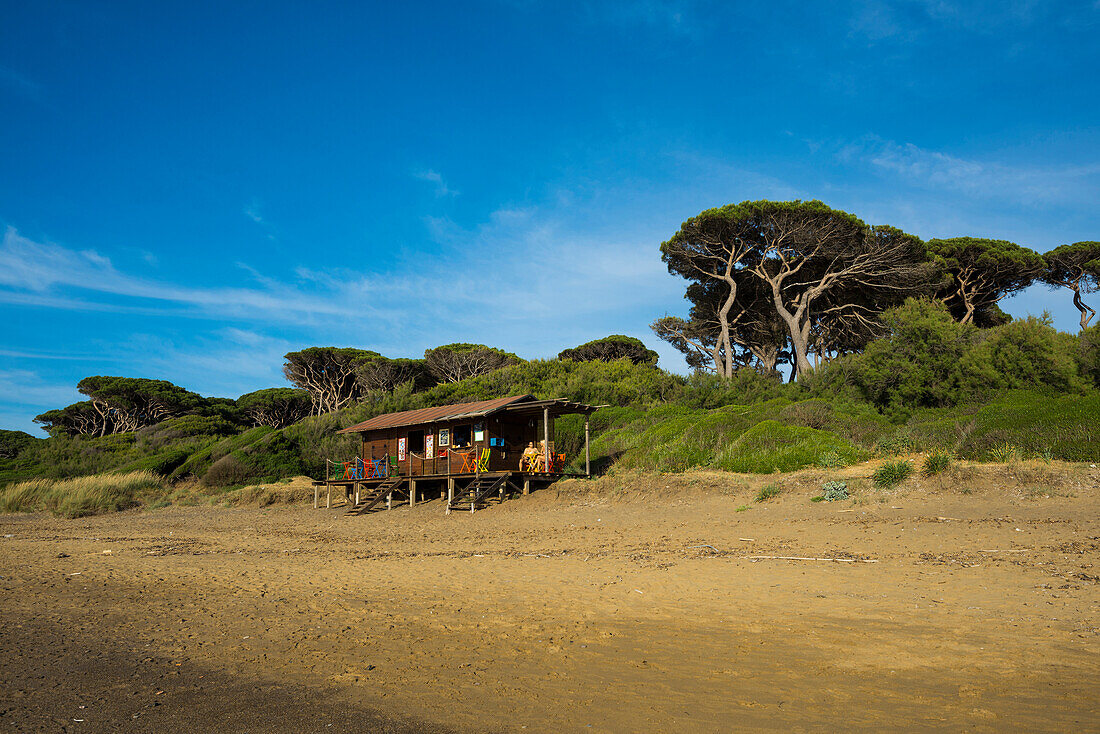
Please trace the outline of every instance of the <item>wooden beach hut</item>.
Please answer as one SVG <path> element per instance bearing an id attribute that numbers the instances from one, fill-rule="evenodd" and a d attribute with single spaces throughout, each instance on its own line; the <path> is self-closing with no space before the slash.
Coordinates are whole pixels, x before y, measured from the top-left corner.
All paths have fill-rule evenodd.
<path id="1" fill-rule="evenodd" d="M 325 480 L 314 484 L 319 488 L 326 485 L 330 499 L 333 486 L 344 490 L 355 513 L 366 512 L 384 503 L 390 508 L 395 496 L 412 504 L 437 492 L 446 500 L 446 510 L 474 510 L 513 491 L 528 493 L 533 487 L 544 486 L 566 476 L 587 476 L 590 472 L 588 417 L 598 408 L 562 399 L 538 400 L 529 394 L 503 398 L 426 408 L 380 415 L 338 432 L 361 435 L 361 454 L 350 461 L 330 462 Z M 573 459 L 556 449 L 554 423 L 559 416 L 578 413 L 584 416 L 584 472 L 566 470 Z"/>

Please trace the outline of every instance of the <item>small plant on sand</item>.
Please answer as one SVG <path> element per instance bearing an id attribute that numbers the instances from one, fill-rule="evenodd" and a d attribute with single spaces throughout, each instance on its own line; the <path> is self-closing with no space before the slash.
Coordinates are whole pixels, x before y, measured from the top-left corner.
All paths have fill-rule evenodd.
<path id="1" fill-rule="evenodd" d="M 737 512 L 743 512 L 748 510 L 752 508 L 751 507 L 747 505 L 743 505 L 738 507 L 734 510 Z"/>
<path id="2" fill-rule="evenodd" d="M 909 462 L 902 460 L 894 460 L 886 462 L 876 470 L 872 476 L 872 480 L 877 487 L 884 488 L 892 487 L 898 484 L 908 477 L 911 473 L 913 468 Z"/>
<path id="3" fill-rule="evenodd" d="M 755 497 L 755 502 L 762 502 L 773 498 L 782 493 L 783 488 L 777 484 L 768 484 L 759 489 Z"/>
<path id="4" fill-rule="evenodd" d="M 1003 442 L 990 449 L 989 454 L 992 461 L 999 463 L 1008 463 L 1019 460 L 1022 456 L 1022 451 L 1017 447 L 1007 442 Z"/>
<path id="5" fill-rule="evenodd" d="M 836 481 L 831 481 L 822 486 L 823 491 L 822 498 L 826 501 L 836 501 L 849 499 L 848 485 L 844 482 Z"/>
<path id="6" fill-rule="evenodd" d="M 926 477 L 930 477 L 941 473 L 949 467 L 953 459 L 953 453 L 943 449 L 935 449 L 929 453 L 926 457 L 921 470 L 921 474 Z"/>

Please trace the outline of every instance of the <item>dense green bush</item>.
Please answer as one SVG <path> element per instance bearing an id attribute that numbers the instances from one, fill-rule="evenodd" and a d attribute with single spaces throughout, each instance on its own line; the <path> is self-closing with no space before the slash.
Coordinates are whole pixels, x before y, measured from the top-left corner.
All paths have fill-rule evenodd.
<path id="1" fill-rule="evenodd" d="M 765 374 L 750 368 L 743 368 L 734 372 L 733 376 L 728 380 L 712 374 L 695 374 L 686 379 L 682 389 L 675 399 L 677 403 L 690 407 L 711 409 L 737 404 L 748 404 L 761 402 L 781 397 L 796 399 L 800 392 L 800 385 L 786 383 L 778 373 Z"/>
<path id="2" fill-rule="evenodd" d="M 919 409 L 953 407 L 983 402 L 1006 390 L 1037 389 L 1061 393 L 1084 394 L 1089 388 L 1087 381 L 1081 377 L 1078 362 L 1078 338 L 1055 331 L 1048 317 L 1030 317 L 985 330 L 956 322 L 941 302 L 912 299 L 884 313 L 883 320 L 889 332 L 885 338 L 871 342 L 863 352 L 837 359 L 806 379 L 804 387 L 810 394 L 836 397 L 854 394 L 896 420 L 903 420 Z"/>
<path id="3" fill-rule="evenodd" d="M 1095 387 L 1100 388 L 1100 323 L 1083 331 L 1079 338 L 1078 352 L 1079 368 L 1081 376 Z"/>
<path id="4" fill-rule="evenodd" d="M 938 411 L 926 419 L 918 413 L 905 428 L 914 439 L 914 449 L 927 451 L 939 448 L 951 450 L 962 459 L 987 460 L 995 446 L 1006 443 L 1031 453 L 1069 461 L 1096 461 L 1100 456 L 1100 422 L 1095 419 L 1100 413 L 1100 394 L 1055 396 L 1031 391 L 1011 391 L 1001 395 L 981 408 L 966 407 L 953 411 Z"/>
<path id="5" fill-rule="evenodd" d="M 980 337 L 961 357 L 958 367 L 956 402 L 974 401 L 999 391 L 1034 388 L 1047 388 L 1059 393 L 1082 393 L 1087 386 L 1078 373 L 1076 358 L 1077 338 L 1058 332 L 1052 327 L 1049 317 L 1039 318 L 1031 317 L 1014 321 L 1003 326 L 981 332 Z"/>

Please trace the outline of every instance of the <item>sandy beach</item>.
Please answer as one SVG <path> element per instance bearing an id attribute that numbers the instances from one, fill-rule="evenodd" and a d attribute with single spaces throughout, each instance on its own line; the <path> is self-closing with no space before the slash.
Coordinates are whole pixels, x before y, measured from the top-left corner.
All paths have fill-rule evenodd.
<path id="1" fill-rule="evenodd" d="M 887 493 L 868 490 L 856 502 L 810 503 L 822 477 L 808 471 L 791 480 L 787 491 L 769 502 L 753 503 L 753 479 L 713 472 L 569 482 L 471 514 L 444 515 L 439 500 L 358 517 L 298 505 L 261 508 L 172 507 L 72 520 L 30 514 L 1 516 L 0 731 L 287 731 L 475 731 L 582 732 L 783 730 L 1096 731 L 1100 723 L 1100 469 L 1068 468 L 1042 492 L 1020 471 L 1000 466 Z"/>

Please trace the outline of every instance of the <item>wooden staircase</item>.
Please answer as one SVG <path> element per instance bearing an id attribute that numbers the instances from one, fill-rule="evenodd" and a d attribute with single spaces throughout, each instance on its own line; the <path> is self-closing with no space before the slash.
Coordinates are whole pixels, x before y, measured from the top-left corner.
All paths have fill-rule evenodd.
<path id="1" fill-rule="evenodd" d="M 367 489 L 365 494 L 361 494 L 359 504 L 350 506 L 345 515 L 360 515 L 370 511 L 383 501 L 404 483 L 405 477 L 395 476 L 385 479 L 382 483 L 371 489 Z"/>
<path id="2" fill-rule="evenodd" d="M 454 496 L 447 506 L 447 511 L 475 511 L 479 505 L 484 505 L 495 499 L 502 501 L 505 487 L 516 488 L 510 481 L 511 472 L 502 474 L 478 477 L 459 493 Z"/>

